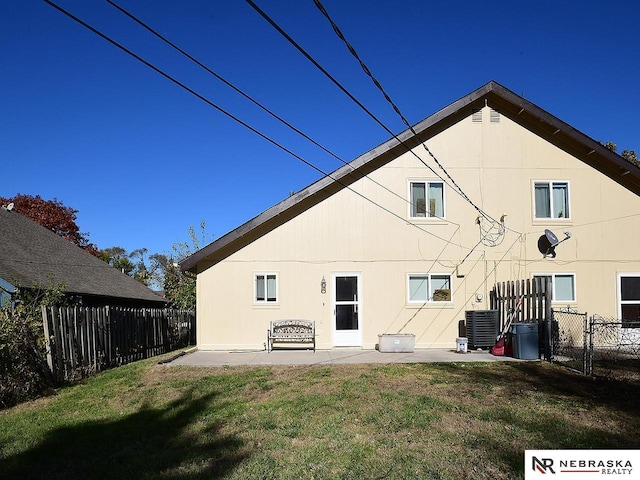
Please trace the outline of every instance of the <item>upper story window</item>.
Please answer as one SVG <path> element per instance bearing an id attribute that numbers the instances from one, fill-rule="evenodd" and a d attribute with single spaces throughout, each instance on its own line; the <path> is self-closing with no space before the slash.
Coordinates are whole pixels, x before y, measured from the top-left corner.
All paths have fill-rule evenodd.
<path id="1" fill-rule="evenodd" d="M 535 219 L 555 219 L 570 218 L 569 199 L 569 183 L 566 181 L 534 181 L 534 189 Z"/>
<path id="2" fill-rule="evenodd" d="M 444 218 L 445 214 L 444 199 L 444 184 L 440 181 L 411 181 L 409 186 L 410 190 L 410 218 L 427 218 L 429 217 Z"/>
<path id="3" fill-rule="evenodd" d="M 257 273 L 254 278 L 254 292 L 255 290 L 254 299 L 255 303 L 275 303 L 278 301 L 277 292 L 277 274 L 273 273 Z"/>
<path id="4" fill-rule="evenodd" d="M 417 274 L 408 274 L 408 301 L 411 303 L 418 302 L 422 303 L 429 302 L 434 302 L 451 301 L 451 276 L 447 274 L 432 274 L 421 273 Z"/>

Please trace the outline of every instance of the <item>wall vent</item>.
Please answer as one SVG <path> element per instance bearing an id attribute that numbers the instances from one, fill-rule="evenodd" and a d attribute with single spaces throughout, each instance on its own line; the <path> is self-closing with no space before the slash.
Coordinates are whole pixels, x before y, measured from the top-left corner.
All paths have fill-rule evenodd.
<path id="1" fill-rule="evenodd" d="M 500 121 L 500 113 L 493 109 L 490 109 L 490 122 L 493 123 L 499 123 Z"/>
<path id="2" fill-rule="evenodd" d="M 474 110 L 472 116 L 472 122 L 475 123 L 481 123 L 482 121 L 482 110 L 478 109 L 479 110 Z"/>

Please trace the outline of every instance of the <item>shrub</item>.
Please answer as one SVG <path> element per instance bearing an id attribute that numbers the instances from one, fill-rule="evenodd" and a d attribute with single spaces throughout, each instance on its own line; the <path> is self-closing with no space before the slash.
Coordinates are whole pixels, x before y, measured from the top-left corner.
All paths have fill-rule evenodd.
<path id="1" fill-rule="evenodd" d="M 51 280 L 47 286 L 34 285 L 28 289 L 19 288 L 13 299 L 13 303 L 0 308 L 0 408 L 6 408 L 21 402 L 38 397 L 48 389 L 54 386 L 54 380 L 47 364 L 41 309 L 41 305 L 52 305 L 69 302 L 64 295 L 64 285 L 54 285 Z"/>
<path id="2" fill-rule="evenodd" d="M 46 360 L 42 339 L 27 316 L 21 314 L 19 310 L 11 308 L 2 308 L 0 312 L 0 408 L 5 408 L 41 395 L 46 389 L 53 386 L 53 381 Z"/>

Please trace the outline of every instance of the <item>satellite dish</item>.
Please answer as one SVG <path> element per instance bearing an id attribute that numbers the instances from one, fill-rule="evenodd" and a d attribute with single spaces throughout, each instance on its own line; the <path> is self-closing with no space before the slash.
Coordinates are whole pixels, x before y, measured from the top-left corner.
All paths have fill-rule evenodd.
<path id="1" fill-rule="evenodd" d="M 555 248 L 561 243 L 571 238 L 572 235 L 570 231 L 564 232 L 565 238 L 559 241 L 556 235 L 549 229 L 545 229 L 544 235 L 541 236 L 538 240 L 538 248 L 543 257 L 551 256 L 553 258 L 557 257 L 556 256 Z"/>
<path id="2" fill-rule="evenodd" d="M 9 212 L 10 211 L 14 208 L 14 203 L 12 202 L 8 204 L 6 208 Z"/>
<path id="3" fill-rule="evenodd" d="M 551 230 L 547 229 L 546 228 L 544 233 L 550 244 L 553 246 L 557 245 L 559 243 L 557 237 Z"/>

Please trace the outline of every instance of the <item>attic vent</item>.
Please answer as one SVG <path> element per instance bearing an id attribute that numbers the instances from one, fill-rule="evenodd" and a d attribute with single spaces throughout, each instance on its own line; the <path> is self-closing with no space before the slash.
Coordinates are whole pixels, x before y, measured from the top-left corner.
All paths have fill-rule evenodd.
<path id="1" fill-rule="evenodd" d="M 481 123 L 482 121 L 482 110 L 478 109 L 479 110 L 474 110 L 472 116 L 472 122 L 475 123 Z"/>
<path id="2" fill-rule="evenodd" d="M 500 121 L 500 113 L 493 109 L 490 109 L 490 122 L 493 123 L 499 123 Z"/>

